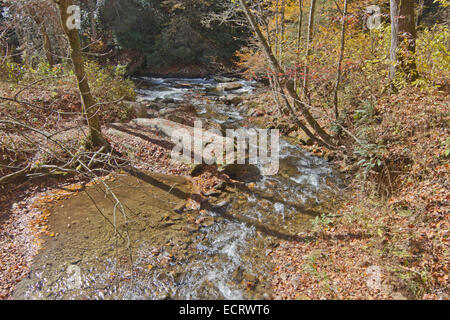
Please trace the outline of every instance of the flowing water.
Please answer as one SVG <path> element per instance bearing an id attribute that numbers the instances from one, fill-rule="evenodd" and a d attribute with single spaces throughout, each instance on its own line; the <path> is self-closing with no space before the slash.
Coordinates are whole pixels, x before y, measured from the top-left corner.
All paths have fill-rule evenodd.
<path id="1" fill-rule="evenodd" d="M 314 217 L 331 209 L 340 181 L 327 162 L 304 151 L 300 147 L 280 139 L 280 170 L 276 176 L 259 176 L 251 189 L 235 190 L 227 207 L 203 213 L 200 224 L 191 214 L 173 214 L 173 208 L 188 198 L 190 185 L 186 179 L 150 174 L 140 177 L 120 175 L 110 184 L 126 206 L 127 218 L 116 212 L 112 203 L 97 186 L 88 188 L 87 192 L 66 200 L 52 212 L 51 228 L 61 234 L 58 238 L 49 240 L 47 247 L 36 259 L 29 277 L 19 284 L 14 297 L 18 299 L 266 299 L 271 295 L 269 273 L 273 267 L 266 256 L 282 240 L 294 241 L 297 234 L 309 228 Z M 223 128 L 241 128 L 247 117 L 245 106 L 224 103 L 230 95 L 240 95 L 253 92 L 258 84 L 238 79 L 236 89 L 224 92 L 216 89 L 218 85 L 215 79 L 140 78 L 138 92 L 139 100 L 160 103 L 188 102 L 194 105 L 200 118 L 215 122 Z M 119 226 L 116 232 L 98 212 L 99 209 Z M 131 249 L 125 236 L 128 229 Z M 130 254 L 133 263 L 130 269 Z M 117 236 L 119 231 L 123 238 Z"/>

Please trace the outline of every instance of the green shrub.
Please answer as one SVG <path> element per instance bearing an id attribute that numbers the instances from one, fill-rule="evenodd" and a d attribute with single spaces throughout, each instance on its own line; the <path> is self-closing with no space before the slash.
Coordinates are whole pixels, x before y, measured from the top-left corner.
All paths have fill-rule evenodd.
<path id="1" fill-rule="evenodd" d="M 450 49 L 449 45 L 450 41 L 450 29 L 444 25 L 436 25 L 430 28 L 426 28 L 420 32 L 417 42 L 416 60 L 418 72 L 420 76 L 428 81 L 430 85 L 443 84 L 450 79 Z"/>
<path id="2" fill-rule="evenodd" d="M 116 101 L 122 99 L 131 101 L 135 101 L 136 95 L 134 89 L 134 83 L 130 80 L 124 77 L 126 71 L 125 66 L 119 65 L 102 67 L 95 62 L 91 61 L 87 61 L 85 64 L 85 68 L 89 81 L 91 87 L 92 93 L 98 102 L 103 103 Z"/>

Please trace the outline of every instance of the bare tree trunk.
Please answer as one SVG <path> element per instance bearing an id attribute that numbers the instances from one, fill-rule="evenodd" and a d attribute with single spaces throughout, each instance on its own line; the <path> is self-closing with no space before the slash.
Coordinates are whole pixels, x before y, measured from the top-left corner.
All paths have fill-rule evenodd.
<path id="1" fill-rule="evenodd" d="M 299 0 L 299 10 L 298 23 L 297 36 L 296 45 L 297 51 L 297 55 L 299 54 L 301 39 L 302 30 L 303 16 L 303 0 Z"/>
<path id="2" fill-rule="evenodd" d="M 97 40 L 97 34 L 96 27 L 95 18 L 96 2 L 95 0 L 91 0 L 88 2 L 88 6 L 90 11 L 90 19 L 91 29 L 92 35 L 94 40 Z"/>
<path id="3" fill-rule="evenodd" d="M 336 121 L 339 117 L 338 102 L 338 93 L 341 77 L 342 69 L 341 71 L 344 53 L 345 45 L 345 36 L 346 26 L 347 4 L 347 0 L 344 0 L 344 6 L 342 20 L 341 41 L 340 51 L 338 64 L 336 78 L 336 82 L 334 90 L 334 101 L 335 115 Z"/>
<path id="4" fill-rule="evenodd" d="M 419 0 L 418 9 L 417 11 L 415 24 L 416 28 L 419 26 L 421 17 L 423 13 L 424 7 L 424 0 Z"/>
<path id="5" fill-rule="evenodd" d="M 297 34 L 296 45 L 296 49 L 297 63 L 298 63 L 300 55 L 300 47 L 302 30 L 303 14 L 303 0 L 299 0 L 299 10 L 298 25 Z M 297 84 L 298 76 L 297 74 L 298 70 L 297 65 L 295 68 L 294 87 L 295 91 L 297 88 Z"/>
<path id="6" fill-rule="evenodd" d="M 281 23 L 281 27 L 280 42 L 280 46 L 279 51 L 280 49 L 279 55 L 280 59 L 282 59 L 283 51 L 283 46 L 285 38 L 285 9 L 286 5 L 285 0 L 282 0 L 281 7 L 281 19 L 280 17 Z"/>
<path id="7" fill-rule="evenodd" d="M 275 23 L 275 53 L 278 57 L 279 51 L 280 42 L 279 35 L 279 0 L 276 0 L 276 4 Z"/>
<path id="8" fill-rule="evenodd" d="M 43 37 L 44 47 L 46 58 L 48 62 L 51 67 L 55 64 L 52 52 L 52 46 L 46 29 L 44 24 L 42 24 L 40 29 Z"/>
<path id="9" fill-rule="evenodd" d="M 32 7 L 31 9 L 30 7 L 30 13 L 33 19 L 38 26 L 39 26 L 41 35 L 43 40 L 43 46 L 46 57 L 48 63 L 51 67 L 55 64 L 52 52 L 52 47 L 50 39 L 48 35 L 46 27 L 42 20 Z"/>
<path id="10" fill-rule="evenodd" d="M 77 29 L 68 29 L 67 23 L 69 16 L 67 10 L 69 6 L 73 5 L 72 0 L 55 0 L 59 8 L 62 26 L 70 42 L 71 53 L 71 57 L 77 79 L 83 106 L 83 113 L 87 119 L 89 130 L 89 135 L 87 143 L 88 147 L 94 147 L 106 145 L 106 141 L 102 135 L 98 116 L 96 111 L 94 108 L 96 103 L 92 95 L 86 74 L 84 69 L 84 65 L 81 48 L 80 40 Z"/>
<path id="11" fill-rule="evenodd" d="M 416 48 L 416 41 L 417 35 L 415 25 L 415 21 L 414 0 L 390 0 L 391 30 L 391 39 L 390 58 L 392 63 L 389 74 L 391 81 L 394 81 L 400 69 L 405 75 L 408 82 L 414 81 L 418 75 L 414 56 Z"/>
<path id="12" fill-rule="evenodd" d="M 308 78 L 309 76 L 309 67 L 308 65 L 309 61 L 309 57 L 311 53 L 311 44 L 313 36 L 314 20 L 315 11 L 316 5 L 316 0 L 311 0 L 310 10 L 309 15 L 308 32 L 307 39 L 307 44 L 306 42 L 307 47 L 305 57 L 304 77 L 303 86 L 304 96 L 309 100 L 308 84 L 309 80 Z"/>
<path id="13" fill-rule="evenodd" d="M 263 25 L 265 29 L 267 40 L 270 46 L 272 45 L 271 35 L 268 21 L 264 18 L 263 11 L 262 7 L 260 2 L 258 2 L 258 8 L 259 14 L 261 17 L 261 22 Z"/>
<path id="14" fill-rule="evenodd" d="M 277 74 L 283 74 L 282 69 L 278 61 L 274 55 L 270 47 L 256 22 L 256 20 L 249 8 L 245 0 L 239 0 L 241 6 L 251 26 L 256 34 L 262 45 L 265 53 L 274 73 L 276 81 L 280 83 L 286 90 L 293 100 L 296 107 L 297 106 L 308 123 L 315 131 L 320 138 L 317 137 L 296 117 L 295 112 L 288 103 L 287 106 L 294 119 L 299 126 L 311 139 L 328 148 L 335 149 L 335 148 L 332 142 L 332 137 L 326 133 L 322 127 L 316 121 L 309 111 L 308 106 L 301 102 L 294 89 L 293 81 L 285 81 L 281 82 Z"/>

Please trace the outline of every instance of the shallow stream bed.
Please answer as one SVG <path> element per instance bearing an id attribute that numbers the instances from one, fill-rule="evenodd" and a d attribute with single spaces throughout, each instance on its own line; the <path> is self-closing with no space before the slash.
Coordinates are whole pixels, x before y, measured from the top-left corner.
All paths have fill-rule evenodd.
<path id="1" fill-rule="evenodd" d="M 184 203 L 190 194 L 190 182 L 184 178 L 147 173 L 137 176 L 118 174 L 108 183 L 124 205 L 123 212 L 115 207 L 110 195 L 106 197 L 100 185 L 89 186 L 84 192 L 60 202 L 53 208 L 49 223 L 51 230 L 59 236 L 47 239 L 46 248 L 35 258 L 30 275 L 19 284 L 14 294 L 14 299 L 267 299 L 271 297 L 270 278 L 271 265 L 267 255 L 281 240 L 295 241 L 295 236 L 310 227 L 312 219 L 319 214 L 329 212 L 333 207 L 340 180 L 326 161 L 308 154 L 299 147 L 281 139 L 279 173 L 273 176 L 259 176 L 250 189 L 241 190 L 230 188 L 231 200 L 229 205 L 219 210 L 205 210 L 201 214 L 177 213 L 173 209 Z M 245 106 L 230 103 L 234 98 L 253 91 L 256 83 L 236 79 L 234 89 L 220 90 L 222 84 L 213 79 L 183 79 L 141 78 L 138 92 L 139 100 L 157 103 L 192 103 L 200 117 L 215 122 L 225 129 L 241 128 L 247 116 Z"/>

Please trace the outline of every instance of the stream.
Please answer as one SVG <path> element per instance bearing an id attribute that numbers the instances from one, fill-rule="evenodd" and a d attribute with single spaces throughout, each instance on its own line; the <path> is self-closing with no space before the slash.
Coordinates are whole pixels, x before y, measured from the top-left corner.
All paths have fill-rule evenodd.
<path id="1" fill-rule="evenodd" d="M 267 255 L 283 240 L 293 240 L 297 234 L 311 228 L 311 219 L 333 209 L 341 181 L 328 162 L 312 155 L 284 139 L 280 139 L 280 168 L 277 175 L 257 177 L 251 190 L 233 192 L 229 205 L 220 209 L 208 210 L 199 218 L 186 214 L 175 214 L 172 209 L 187 199 L 190 187 L 188 179 L 148 173 L 144 178 L 121 173 L 111 184 L 117 195 L 125 204 L 127 215 L 117 214 L 111 202 L 98 185 L 90 186 L 86 192 L 62 201 L 52 212 L 50 227 L 59 234 L 58 239 L 49 239 L 46 247 L 35 259 L 29 277 L 19 283 L 13 297 L 17 299 L 269 299 L 271 295 L 270 272 L 273 268 Z M 238 97 L 256 91 L 258 83 L 237 79 L 215 78 L 203 79 L 161 78 L 138 78 L 138 101 L 171 104 L 186 102 L 194 105 L 199 118 L 218 123 L 223 129 L 241 129 L 248 116 L 248 110 Z M 119 225 L 117 232 L 109 226 L 98 210 Z M 228 86 L 226 90 L 217 90 L 222 86 Z M 119 231 L 123 238 L 117 236 Z"/>

